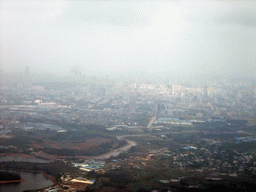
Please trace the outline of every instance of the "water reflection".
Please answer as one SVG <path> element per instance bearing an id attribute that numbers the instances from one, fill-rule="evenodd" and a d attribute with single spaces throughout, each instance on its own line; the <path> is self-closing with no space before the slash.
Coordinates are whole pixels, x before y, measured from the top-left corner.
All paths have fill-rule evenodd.
<path id="1" fill-rule="evenodd" d="M 26 181 L 18 183 L 14 183 L 2 184 L 0 186 L 0 191 L 3 192 L 21 192 L 25 190 L 29 190 L 45 188 L 52 185 L 53 183 L 50 179 L 43 177 L 45 176 L 41 173 L 19 172 L 15 172 L 20 174 L 22 179 L 26 180 Z"/>

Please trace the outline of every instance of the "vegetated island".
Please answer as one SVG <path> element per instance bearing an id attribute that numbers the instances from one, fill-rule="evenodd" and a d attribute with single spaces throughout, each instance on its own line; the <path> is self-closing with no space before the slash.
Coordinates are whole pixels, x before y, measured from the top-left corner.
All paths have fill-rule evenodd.
<path id="1" fill-rule="evenodd" d="M 12 183 L 21 182 L 25 181 L 25 180 L 21 178 L 21 176 L 17 173 L 13 173 L 0 171 L 0 184 L 7 183 Z"/>

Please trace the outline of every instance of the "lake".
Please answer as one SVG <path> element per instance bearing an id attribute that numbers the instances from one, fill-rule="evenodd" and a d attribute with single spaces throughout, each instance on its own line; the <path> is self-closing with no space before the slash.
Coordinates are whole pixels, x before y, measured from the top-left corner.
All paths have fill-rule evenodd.
<path id="1" fill-rule="evenodd" d="M 38 173 L 22 172 L 14 172 L 20 174 L 22 179 L 26 180 L 26 181 L 18 183 L 12 183 L 4 184 L 0 184 L 0 191 L 3 192 L 21 192 L 25 190 L 28 190 L 45 188 L 52 185 L 53 183 L 50 179 L 46 178 L 42 173 Z M 7 171 L 10 172 L 12 171 Z"/>

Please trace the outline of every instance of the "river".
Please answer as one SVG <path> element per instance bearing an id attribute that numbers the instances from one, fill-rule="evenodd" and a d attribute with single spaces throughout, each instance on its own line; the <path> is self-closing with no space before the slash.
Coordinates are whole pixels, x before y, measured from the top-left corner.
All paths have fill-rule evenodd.
<path id="1" fill-rule="evenodd" d="M 132 146 L 136 146 L 137 144 L 136 142 L 129 140 L 125 140 L 127 141 L 127 145 L 124 146 L 117 149 L 113 150 L 112 151 L 98 156 L 95 156 L 91 159 L 109 159 L 111 157 L 116 157 L 121 153 L 128 151 Z M 116 137 L 120 140 L 124 138 L 122 137 Z"/>

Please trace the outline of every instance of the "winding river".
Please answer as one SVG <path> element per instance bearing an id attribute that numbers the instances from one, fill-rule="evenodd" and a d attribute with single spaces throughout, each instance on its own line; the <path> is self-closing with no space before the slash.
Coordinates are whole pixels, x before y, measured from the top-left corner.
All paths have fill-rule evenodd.
<path id="1" fill-rule="evenodd" d="M 117 157 L 119 154 L 129 150 L 132 146 L 136 146 L 137 144 L 136 142 L 128 140 L 126 140 L 128 144 L 124 146 L 117 149 L 111 151 L 107 153 L 97 156 L 93 157 L 93 159 L 107 159 L 111 157 Z M 122 138 L 117 138 L 120 139 Z"/>

